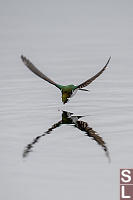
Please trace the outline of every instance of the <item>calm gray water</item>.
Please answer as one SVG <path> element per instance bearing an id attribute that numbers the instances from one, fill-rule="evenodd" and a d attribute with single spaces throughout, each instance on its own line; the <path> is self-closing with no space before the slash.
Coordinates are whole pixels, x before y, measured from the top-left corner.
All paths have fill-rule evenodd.
<path id="1" fill-rule="evenodd" d="M 132 59 L 133 45 L 133 30 L 132 26 L 133 18 L 133 3 L 131 0 L 127 1 L 122 0 L 118 1 L 52 1 L 4 1 L 0 0 L 0 5 L 0 120 L 0 199 L 5 200 L 21 200 L 26 199 L 39 200 L 46 199 L 51 200 L 56 199 L 60 200 L 73 199 L 99 199 L 106 200 L 119 199 L 119 168 L 133 168 L 133 92 L 132 88 L 133 84 L 133 63 Z M 61 102 L 61 94 L 55 87 L 38 78 L 25 67 L 20 58 L 21 53 L 25 55 L 35 63 L 37 67 L 54 80 L 62 84 L 78 84 L 92 76 L 102 68 L 106 62 L 109 56 L 112 56 L 108 69 L 95 81 L 91 85 L 87 87 L 90 91 L 89 93 L 80 91 L 64 106 Z M 104 151 L 104 148 L 78 128 L 71 124 L 62 124 L 48 134 L 42 135 L 54 124 L 62 120 L 62 110 L 74 113 L 75 116 L 81 115 L 83 118 L 79 119 L 87 123 L 100 137 L 105 142 L 109 152 L 110 162 Z M 28 151 L 25 156 L 24 151 Z"/>

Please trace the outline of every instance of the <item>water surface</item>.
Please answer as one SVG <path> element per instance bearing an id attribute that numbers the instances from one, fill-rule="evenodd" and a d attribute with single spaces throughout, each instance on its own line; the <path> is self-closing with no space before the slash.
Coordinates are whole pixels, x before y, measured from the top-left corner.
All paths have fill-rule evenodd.
<path id="1" fill-rule="evenodd" d="M 11 199 L 15 200 L 28 199 L 76 199 L 108 199 L 110 200 L 119 198 L 119 168 L 132 168 L 133 164 L 132 158 L 133 152 L 133 129 L 132 125 L 133 117 L 133 94 L 132 89 L 133 81 L 132 77 L 133 71 L 132 65 L 133 37 L 132 23 L 133 17 L 132 8 L 133 4 L 132 1 L 113 1 L 109 2 L 105 1 L 81 1 L 40 1 L 36 2 L 26 1 L 21 2 L 17 1 L 10 2 L 6 1 L 0 1 L 0 24 L 1 28 L 0 35 L 0 124 L 1 131 L 0 136 L 0 184 L 1 188 L 0 195 L 0 199 L 6 200 Z M 111 54 L 112 58 L 107 70 L 94 82 L 87 88 L 91 91 L 88 93 L 79 91 L 66 105 L 62 105 L 60 91 L 37 77 L 26 68 L 21 61 L 20 55 L 23 54 L 29 58 L 47 75 L 59 83 L 64 84 L 78 84 L 92 76 L 102 68 Z M 85 131 L 81 130 L 72 123 L 68 124 L 62 124 L 43 137 L 43 136 L 53 125 L 62 120 L 62 110 L 73 113 L 74 116 L 85 116 L 78 121 L 83 121 L 98 134 L 108 149 L 110 160 L 106 155 L 105 148 L 101 145 L 92 137 L 88 137 Z M 27 155 L 23 155 L 29 143 L 32 145 Z"/>

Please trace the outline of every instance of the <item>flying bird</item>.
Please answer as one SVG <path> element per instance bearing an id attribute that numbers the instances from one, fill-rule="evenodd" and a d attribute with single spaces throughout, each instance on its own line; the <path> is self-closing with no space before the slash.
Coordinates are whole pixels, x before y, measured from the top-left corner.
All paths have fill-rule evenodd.
<path id="1" fill-rule="evenodd" d="M 57 87 L 61 91 L 62 95 L 62 101 L 64 104 L 68 102 L 69 98 L 71 98 L 78 90 L 87 91 L 89 90 L 85 89 L 82 89 L 85 87 L 95 80 L 97 77 L 101 75 L 106 68 L 111 58 L 110 56 L 105 66 L 96 74 L 92 77 L 80 84 L 75 86 L 75 85 L 72 84 L 64 86 L 65 85 L 61 85 L 56 83 L 45 75 L 31 63 L 31 61 L 27 59 L 27 58 L 22 55 L 21 54 L 21 58 L 25 65 L 35 74 L 41 78 Z"/>
<path id="2" fill-rule="evenodd" d="M 36 144 L 37 143 L 38 143 L 41 138 L 50 134 L 56 129 L 62 126 L 63 125 L 72 125 L 76 128 L 83 132 L 84 132 L 85 135 L 91 138 L 95 141 L 102 147 L 105 152 L 105 154 L 109 160 L 110 162 L 110 157 L 109 153 L 108 148 L 104 140 L 94 129 L 89 126 L 87 122 L 79 120 L 80 119 L 85 116 L 75 116 L 73 113 L 65 111 L 62 111 L 62 116 L 61 120 L 52 125 L 49 129 L 42 134 L 34 138 L 32 142 L 27 145 L 26 146 L 23 152 L 23 157 L 27 157 L 30 152 L 32 152 L 33 149 Z"/>

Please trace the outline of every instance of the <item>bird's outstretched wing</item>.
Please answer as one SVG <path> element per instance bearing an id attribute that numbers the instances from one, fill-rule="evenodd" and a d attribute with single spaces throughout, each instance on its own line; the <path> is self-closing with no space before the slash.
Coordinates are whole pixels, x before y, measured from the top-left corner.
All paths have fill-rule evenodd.
<path id="1" fill-rule="evenodd" d="M 108 157 L 108 158 L 110 162 L 110 158 L 108 149 L 105 142 L 101 136 L 97 134 L 97 132 L 92 129 L 92 128 L 87 125 L 89 124 L 83 121 L 77 121 L 75 124 L 76 127 L 82 131 L 83 131 L 85 132 L 87 136 L 92 137 L 101 147 L 102 145 L 102 149 L 103 148 L 105 152 L 107 157 Z"/>
<path id="2" fill-rule="evenodd" d="M 33 138 L 33 141 L 26 146 L 23 153 L 23 157 L 26 157 L 32 150 L 35 145 L 40 139 L 48 134 L 49 134 L 56 128 L 60 126 L 61 126 L 62 122 L 62 120 L 52 125 L 52 127 L 50 128 L 45 132 L 41 135 L 37 136 L 34 140 Z"/>
<path id="3" fill-rule="evenodd" d="M 58 88 L 60 89 L 60 86 L 45 75 L 34 66 L 27 58 L 22 55 L 21 54 L 21 58 L 25 65 L 35 74 L 46 81 L 54 85 Z"/>
<path id="4" fill-rule="evenodd" d="M 81 88 L 85 87 L 91 83 L 93 81 L 99 76 L 101 75 L 106 68 L 111 58 L 112 57 L 110 57 L 107 62 L 105 66 L 95 75 L 86 81 L 77 86 L 77 88 Z"/>

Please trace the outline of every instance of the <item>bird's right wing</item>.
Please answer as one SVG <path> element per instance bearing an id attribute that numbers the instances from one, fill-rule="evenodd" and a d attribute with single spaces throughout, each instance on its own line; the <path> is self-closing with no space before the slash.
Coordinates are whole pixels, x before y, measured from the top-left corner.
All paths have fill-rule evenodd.
<path id="1" fill-rule="evenodd" d="M 21 58 L 24 64 L 35 74 L 46 81 L 54 85 L 58 88 L 60 89 L 59 85 L 53 81 L 45 75 L 32 64 L 27 58 L 22 55 L 21 54 Z"/>
<path id="2" fill-rule="evenodd" d="M 110 57 L 107 62 L 105 66 L 95 75 L 86 81 L 77 86 L 77 88 L 80 88 L 78 89 L 85 87 L 91 83 L 93 81 L 99 76 L 101 75 L 106 68 L 111 58 L 112 57 Z"/>
<path id="3" fill-rule="evenodd" d="M 110 158 L 108 149 L 105 142 L 101 136 L 96 133 L 96 131 L 95 131 L 90 127 L 87 125 L 89 124 L 83 121 L 77 121 L 75 124 L 76 127 L 82 131 L 85 131 L 86 135 L 93 138 L 101 147 L 102 145 L 103 150 L 104 148 L 105 153 L 109 160 L 110 162 Z"/>

